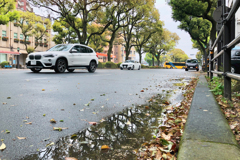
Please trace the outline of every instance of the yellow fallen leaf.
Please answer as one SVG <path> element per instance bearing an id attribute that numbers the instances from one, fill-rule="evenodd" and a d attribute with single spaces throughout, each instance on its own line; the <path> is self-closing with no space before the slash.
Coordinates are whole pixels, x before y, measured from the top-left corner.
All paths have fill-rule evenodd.
<path id="1" fill-rule="evenodd" d="M 50 122 L 52 123 L 56 123 L 55 119 L 51 119 Z"/>
<path id="2" fill-rule="evenodd" d="M 209 110 L 202 110 L 206 112 L 207 111 Z"/>
<path id="3" fill-rule="evenodd" d="M 45 91 L 45 89 L 42 89 L 42 91 Z"/>
<path id="4" fill-rule="evenodd" d="M 6 147 L 6 146 L 2 141 L 2 145 L 0 147 L 0 151 L 5 149 Z"/>
<path id="5" fill-rule="evenodd" d="M 26 137 L 19 137 L 17 136 L 18 139 L 23 140 L 21 139 L 26 139 Z"/>
<path id="6" fill-rule="evenodd" d="M 30 124 L 31 126 L 32 122 L 29 122 L 24 124 Z"/>
<path id="7" fill-rule="evenodd" d="M 110 148 L 110 147 L 106 145 L 102 145 L 104 146 L 101 146 L 101 150 L 111 149 Z"/>

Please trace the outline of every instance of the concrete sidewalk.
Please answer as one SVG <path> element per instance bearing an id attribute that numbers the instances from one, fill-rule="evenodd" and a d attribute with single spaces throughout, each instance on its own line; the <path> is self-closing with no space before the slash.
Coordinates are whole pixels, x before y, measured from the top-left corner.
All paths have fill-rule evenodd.
<path id="1" fill-rule="evenodd" d="M 227 121 L 215 99 L 213 95 L 209 90 L 207 82 L 203 74 L 199 76 L 199 81 L 196 88 L 186 124 L 185 128 L 181 142 L 179 151 L 178 156 L 178 160 L 240 160 L 240 149 L 230 128 Z"/>

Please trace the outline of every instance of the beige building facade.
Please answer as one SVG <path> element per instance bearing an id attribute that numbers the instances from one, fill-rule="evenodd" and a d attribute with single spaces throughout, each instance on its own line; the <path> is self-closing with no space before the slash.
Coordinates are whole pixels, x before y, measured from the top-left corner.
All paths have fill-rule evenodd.
<path id="1" fill-rule="evenodd" d="M 19 55 L 19 63 L 22 68 L 26 67 L 25 66 L 25 60 L 27 56 L 27 54 L 25 46 L 23 43 L 24 37 L 22 33 L 22 31 L 20 27 L 16 26 L 14 22 L 10 22 L 6 25 L 0 25 L 0 63 L 4 61 L 8 61 L 11 65 L 16 65 L 17 63 L 17 55 Z M 42 43 L 39 44 L 35 51 L 37 52 L 41 51 L 45 51 L 49 49 L 53 44 L 50 42 L 52 41 L 51 30 L 46 31 L 50 33 L 50 37 L 43 37 L 42 39 Z M 29 11 L 33 11 L 31 7 L 29 5 L 26 0 L 18 0 L 16 5 L 18 10 Z M 26 45 L 33 47 L 34 49 L 35 45 L 35 37 L 27 37 L 28 44 Z M 46 20 L 46 17 L 42 17 L 40 16 L 44 22 L 45 18 Z"/>

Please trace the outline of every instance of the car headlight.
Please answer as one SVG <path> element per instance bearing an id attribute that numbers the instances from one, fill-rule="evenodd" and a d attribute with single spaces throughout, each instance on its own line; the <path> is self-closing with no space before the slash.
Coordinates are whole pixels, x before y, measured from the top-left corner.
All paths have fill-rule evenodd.
<path id="1" fill-rule="evenodd" d="M 52 54 L 45 54 L 47 55 L 43 55 L 43 57 L 54 57 L 54 55 Z"/>

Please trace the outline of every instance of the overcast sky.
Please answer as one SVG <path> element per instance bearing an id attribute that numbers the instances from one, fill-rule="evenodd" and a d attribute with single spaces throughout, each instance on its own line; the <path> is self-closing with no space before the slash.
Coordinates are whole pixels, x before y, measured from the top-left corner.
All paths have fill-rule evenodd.
<path id="1" fill-rule="evenodd" d="M 166 0 L 156 0 L 156 8 L 159 10 L 160 14 L 160 19 L 165 22 L 163 23 L 165 24 L 164 28 L 168 29 L 171 32 L 175 32 L 180 38 L 180 40 L 176 48 L 182 49 L 190 58 L 195 58 L 195 56 L 198 51 L 197 49 L 193 49 L 192 46 L 192 42 L 190 37 L 188 33 L 177 28 L 177 27 L 179 24 L 179 22 L 175 22 L 171 17 L 172 13 L 172 9 L 171 8 L 165 1 Z M 194 56 L 190 56 L 190 54 L 194 54 Z"/>

